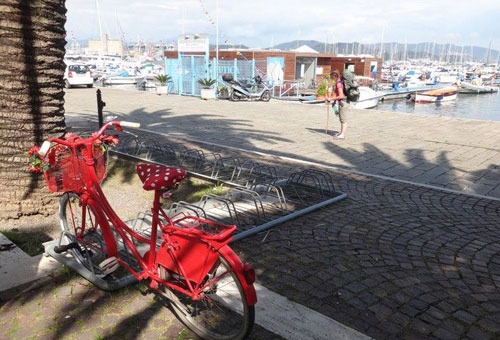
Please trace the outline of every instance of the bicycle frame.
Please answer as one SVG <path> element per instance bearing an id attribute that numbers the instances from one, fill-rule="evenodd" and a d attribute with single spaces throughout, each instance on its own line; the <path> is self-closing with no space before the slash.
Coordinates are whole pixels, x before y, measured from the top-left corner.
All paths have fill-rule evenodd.
<path id="1" fill-rule="evenodd" d="M 111 126 L 115 126 L 120 131 L 120 122 L 115 122 L 106 123 L 95 135 L 86 139 L 80 139 L 73 142 L 52 138 L 47 141 L 61 144 L 69 147 L 72 153 L 72 157 L 76 157 L 80 148 L 84 148 L 87 152 L 80 152 L 85 162 L 84 170 L 85 176 L 85 184 L 78 193 L 83 208 L 81 235 L 85 233 L 86 219 L 86 205 L 90 208 L 95 217 L 104 239 L 108 257 L 115 257 L 121 266 L 134 275 L 137 280 L 151 279 L 150 285 L 152 289 L 158 290 L 160 284 L 190 296 L 194 300 L 200 299 L 202 291 L 209 285 L 220 280 L 222 276 L 230 274 L 230 270 L 206 283 L 202 280 L 208 273 L 220 254 L 228 260 L 232 269 L 239 278 L 245 292 L 248 305 L 253 306 L 256 302 L 256 294 L 253 286 L 254 276 L 253 270 L 249 265 L 243 264 L 236 254 L 227 245 L 236 227 L 231 227 L 216 235 L 210 236 L 194 228 L 182 229 L 173 225 L 177 223 L 182 223 L 188 220 L 186 216 L 172 221 L 161 207 L 160 199 L 161 193 L 156 189 L 152 209 L 152 226 L 150 238 L 144 237 L 128 227 L 117 215 L 106 198 L 101 188 L 94 169 L 93 146 L 96 140 Z M 187 249 L 196 248 L 195 257 L 200 258 L 200 253 L 206 253 L 206 265 L 201 269 L 192 270 L 194 259 L 180 260 L 175 247 L 181 241 L 185 243 Z M 118 248 L 111 226 L 109 220 L 143 271 L 137 272 L 128 264 L 119 257 Z M 187 289 L 163 279 L 157 271 L 160 265 L 182 276 L 187 284 Z M 143 243 L 149 244 L 149 250 L 142 257 L 131 238 Z M 157 245 L 158 227 L 163 232 L 162 242 L 157 252 Z M 160 214 L 168 222 L 163 226 L 160 220 Z M 202 222 L 211 222 L 205 220 L 189 217 Z"/>

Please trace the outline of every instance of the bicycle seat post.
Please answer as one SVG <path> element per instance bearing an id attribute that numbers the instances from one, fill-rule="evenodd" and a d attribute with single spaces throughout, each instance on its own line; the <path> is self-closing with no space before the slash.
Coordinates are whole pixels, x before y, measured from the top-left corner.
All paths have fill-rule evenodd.
<path id="1" fill-rule="evenodd" d="M 157 235 L 159 220 L 159 212 L 161 207 L 160 198 L 161 195 L 160 190 L 155 190 L 153 205 L 152 210 L 152 217 L 151 236 L 150 251 L 150 255 L 148 261 L 148 265 L 152 271 L 154 260 L 154 256 L 156 249 L 156 245 Z"/>

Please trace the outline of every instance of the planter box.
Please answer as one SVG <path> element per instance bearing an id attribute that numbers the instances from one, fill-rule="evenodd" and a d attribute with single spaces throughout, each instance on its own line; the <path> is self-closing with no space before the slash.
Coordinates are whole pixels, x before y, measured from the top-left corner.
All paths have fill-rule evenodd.
<path id="1" fill-rule="evenodd" d="M 167 95 L 168 93 L 168 86 L 156 86 L 156 93 L 159 94 L 163 94 Z"/>
<path id="2" fill-rule="evenodd" d="M 323 95 L 316 95 L 316 100 L 325 100 L 325 96 Z"/>
<path id="3" fill-rule="evenodd" d="M 215 99 L 215 93 L 216 93 L 215 89 L 211 88 L 207 89 L 203 89 L 202 87 L 201 92 L 201 98 L 205 100 L 210 99 Z"/>

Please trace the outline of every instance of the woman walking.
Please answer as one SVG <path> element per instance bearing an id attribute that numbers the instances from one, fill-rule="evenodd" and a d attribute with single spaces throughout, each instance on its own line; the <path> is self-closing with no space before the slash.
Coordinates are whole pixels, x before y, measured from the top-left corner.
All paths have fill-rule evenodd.
<path id="1" fill-rule="evenodd" d="M 345 98 L 344 87 L 340 77 L 339 70 L 335 69 L 330 72 L 330 76 L 332 80 L 332 86 L 329 86 L 327 92 L 325 99 L 327 103 L 332 102 L 332 108 L 334 113 L 338 115 L 340 120 L 341 128 L 339 133 L 335 134 L 333 138 L 337 140 L 345 138 L 345 133 L 347 128 L 346 113 L 344 107 L 345 105 L 344 100 Z"/>

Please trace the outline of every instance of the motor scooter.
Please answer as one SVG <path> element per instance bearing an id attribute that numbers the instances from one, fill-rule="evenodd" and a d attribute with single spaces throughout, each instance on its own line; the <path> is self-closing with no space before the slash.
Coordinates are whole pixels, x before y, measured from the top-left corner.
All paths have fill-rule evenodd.
<path id="1" fill-rule="evenodd" d="M 252 83 L 242 81 L 238 81 L 234 80 L 233 75 L 229 73 L 222 74 L 222 79 L 228 88 L 230 88 L 229 100 L 233 101 L 248 100 L 259 100 L 267 102 L 271 99 L 271 91 L 269 87 L 264 83 L 259 75 L 255 76 Z"/>

